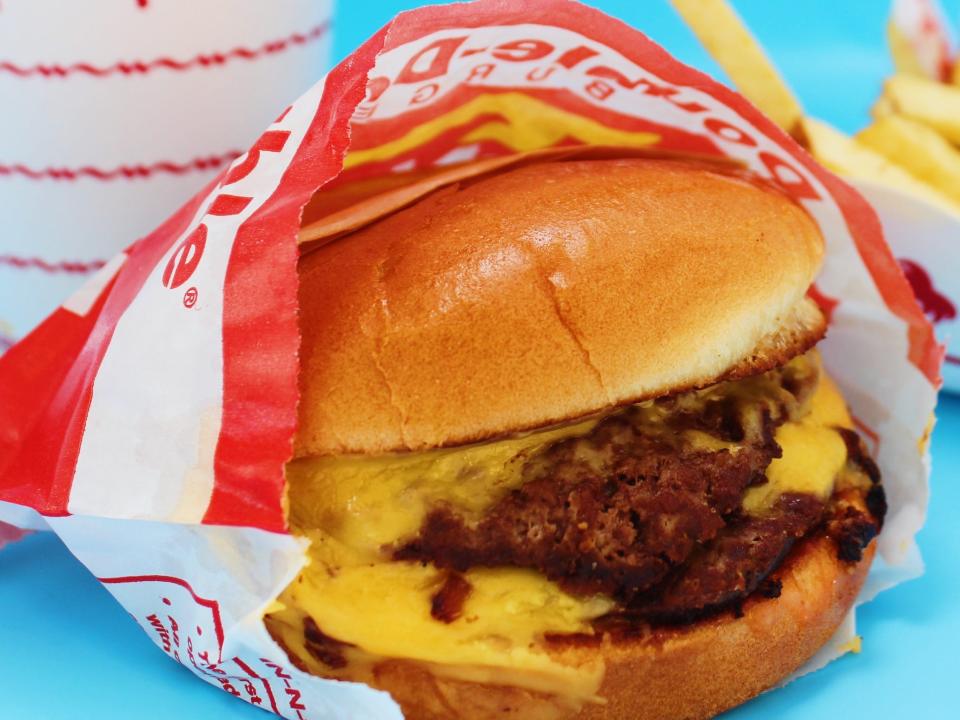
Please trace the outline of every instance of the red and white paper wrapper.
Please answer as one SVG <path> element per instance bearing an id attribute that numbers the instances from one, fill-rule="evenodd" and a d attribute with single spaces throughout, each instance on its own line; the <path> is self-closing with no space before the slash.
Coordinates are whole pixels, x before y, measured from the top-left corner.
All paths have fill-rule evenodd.
<path id="1" fill-rule="evenodd" d="M 887 239 L 894 253 L 898 257 L 924 311 L 934 324 L 939 338 L 947 347 L 943 371 L 944 389 L 960 393 L 960 213 L 953 213 L 942 207 L 936 207 L 925 200 L 876 183 L 851 180 L 874 206 L 881 218 Z M 893 0 L 890 22 L 909 43 L 927 75 L 932 80 L 949 82 L 952 68 L 959 60 L 954 30 L 937 0 Z"/>
<path id="2" fill-rule="evenodd" d="M 882 235 L 876 215 L 860 195 L 825 170 L 740 96 L 679 62 L 640 33 L 601 13 L 567 0 L 487 1 L 425 8 L 400 15 L 277 118 L 250 150 L 167 222 L 119 256 L 0 361 L 0 495 L 7 520 L 37 512 L 117 598 L 163 650 L 210 683 L 289 718 L 399 718 L 399 710 L 388 696 L 360 685 L 322 680 L 297 672 L 263 629 L 261 614 L 304 562 L 304 544 L 287 533 L 282 505 L 284 464 L 290 456 L 297 404 L 297 239 L 301 210 L 315 191 L 339 176 L 360 178 L 555 145 L 617 144 L 733 158 L 780 185 L 817 220 L 827 240 L 827 259 L 815 293 L 830 315 L 831 330 L 822 351 L 882 469 L 892 506 L 869 594 L 921 572 L 913 536 L 924 521 L 928 483 L 922 443 L 934 407 L 941 351 Z M 853 631 L 852 616 L 834 643 L 810 667 L 836 656 Z"/>
<path id="3" fill-rule="evenodd" d="M 955 35 L 947 19 L 939 0 L 893 0 L 891 8 L 891 22 L 893 27 L 907 43 L 913 54 L 919 67 L 928 78 L 940 81 L 949 81 L 956 55 L 957 48 Z"/>
<path id="4" fill-rule="evenodd" d="M 952 212 L 941 206 L 936 206 L 924 199 L 881 184 L 860 179 L 849 179 L 851 183 L 872 203 L 882 222 L 885 235 L 893 253 L 897 257 L 922 309 L 934 326 L 938 337 L 946 349 L 942 370 L 944 390 L 960 394 L 960 213 Z"/>
<path id="5" fill-rule="evenodd" d="M 0 5 L 0 204 L 4 210 L 0 238 L 0 353 L 34 327 L 112 256 L 153 228 L 239 156 L 285 104 L 315 83 L 328 68 L 331 0 L 206 0 L 199 2 L 160 0 L 113 0 L 93 3 L 56 0 L 1 0 Z"/>

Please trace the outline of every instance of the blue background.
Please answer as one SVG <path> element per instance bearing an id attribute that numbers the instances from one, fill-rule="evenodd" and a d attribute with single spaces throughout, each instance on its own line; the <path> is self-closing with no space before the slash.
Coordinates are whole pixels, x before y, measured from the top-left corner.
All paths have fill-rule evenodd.
<path id="1" fill-rule="evenodd" d="M 51 534 L 34 535 L 0 552 L 0 717 L 4 720 L 111 720 L 214 717 L 259 720 L 267 715 L 200 681 L 159 652 L 120 607 Z M 844 718 L 850 720 L 903 717 L 934 718 L 960 717 L 956 686 L 957 642 L 960 638 L 960 582 L 957 575 L 960 540 L 951 512 L 960 505 L 960 490 L 952 481 L 960 471 L 960 398 L 943 397 L 933 441 L 933 498 L 928 522 L 919 539 L 928 567 L 925 577 L 893 589 L 860 610 L 858 620 L 864 643 L 861 655 L 849 655 L 826 668 L 724 716 L 730 720 L 759 720 L 763 718 Z M 801 2 L 743 0 L 734 3 L 771 53 L 810 113 L 851 132 L 864 124 L 882 79 L 892 69 L 885 43 L 885 21 L 889 4 L 883 0 L 805 0 Z M 645 31 L 681 59 L 718 77 L 720 72 L 664 0 L 598 1 L 593 4 Z M 336 17 L 334 54 L 337 61 L 399 11 L 415 6 L 415 2 L 364 2 L 341 0 Z M 945 2 L 952 17 L 960 19 L 960 0 Z"/>

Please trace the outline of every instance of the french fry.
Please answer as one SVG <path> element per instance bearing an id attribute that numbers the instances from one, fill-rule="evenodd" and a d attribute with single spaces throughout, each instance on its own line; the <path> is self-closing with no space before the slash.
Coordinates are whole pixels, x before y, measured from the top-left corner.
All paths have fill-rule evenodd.
<path id="1" fill-rule="evenodd" d="M 875 120 L 890 115 L 896 114 L 897 110 L 894 104 L 890 98 L 882 94 L 875 102 L 871 109 L 871 114 Z"/>
<path id="2" fill-rule="evenodd" d="M 911 75 L 898 74 L 885 81 L 883 98 L 892 109 L 899 114 L 933 128 L 947 139 L 956 144 L 960 144 L 960 88 Z"/>
<path id="3" fill-rule="evenodd" d="M 900 28 L 891 20 L 887 26 L 888 43 L 895 68 L 897 72 L 915 76 L 927 77 L 928 73 L 913 46 Z"/>
<path id="4" fill-rule="evenodd" d="M 832 171 L 846 177 L 879 183 L 924 200 L 947 212 L 960 217 L 960 205 L 935 187 L 917 178 L 879 153 L 855 139 L 844 134 L 822 121 L 807 117 L 802 120 L 803 142 L 820 163 Z"/>
<path id="5" fill-rule="evenodd" d="M 880 183 L 922 199 L 952 214 L 960 214 L 960 153 L 949 141 L 960 143 L 960 90 L 929 79 L 930 72 L 913 43 L 894 21 L 888 25 L 889 41 L 898 73 L 887 81 L 884 93 L 873 108 L 875 122 L 855 138 L 848 137 L 825 123 L 803 115 L 802 107 L 756 40 L 726 0 L 672 0 L 673 5 L 741 92 L 810 151 L 826 167 L 844 176 Z M 960 85 L 960 65 L 959 61 L 954 72 Z"/>
<path id="6" fill-rule="evenodd" d="M 860 142 L 902 167 L 915 177 L 938 188 L 955 202 L 960 202 L 960 152 L 933 129 L 902 116 L 890 115 L 879 119 L 856 135 Z"/>
<path id="7" fill-rule="evenodd" d="M 752 102 L 780 126 L 792 134 L 798 133 L 803 112 L 802 107 L 760 45 L 730 5 L 724 0 L 672 0 L 672 4 L 711 55 L 724 70 L 738 89 Z"/>

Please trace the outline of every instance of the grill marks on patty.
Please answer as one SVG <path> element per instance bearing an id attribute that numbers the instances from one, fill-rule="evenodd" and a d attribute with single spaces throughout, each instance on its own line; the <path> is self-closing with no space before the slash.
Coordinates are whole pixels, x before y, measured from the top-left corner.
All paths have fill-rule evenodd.
<path id="1" fill-rule="evenodd" d="M 751 486 L 766 482 L 765 469 L 782 452 L 773 437 L 777 426 L 798 415 L 815 388 L 818 375 L 812 361 L 802 359 L 758 378 L 739 382 L 753 383 L 751 401 L 740 404 L 724 393 L 690 393 L 626 410 L 599 423 L 588 436 L 556 442 L 525 461 L 523 482 L 478 519 L 467 518 L 448 505 L 439 505 L 428 514 L 417 536 L 394 552 L 395 559 L 431 562 L 440 568 L 463 572 L 472 567 L 514 566 L 535 569 L 571 592 L 584 595 L 602 593 L 616 598 L 630 615 L 656 622 L 687 622 L 738 603 L 767 581 L 772 591 L 777 581 L 769 577 L 796 541 L 825 521 L 843 559 L 855 561 L 878 530 L 883 511 L 879 474 L 854 431 L 842 431 L 853 465 L 873 489 L 851 488 L 849 502 L 825 504 L 809 495 L 786 495 L 762 518 L 742 514 L 742 495 Z M 713 443 L 694 442 L 691 432 L 708 434 Z M 873 493 L 873 508 L 862 500 Z"/>

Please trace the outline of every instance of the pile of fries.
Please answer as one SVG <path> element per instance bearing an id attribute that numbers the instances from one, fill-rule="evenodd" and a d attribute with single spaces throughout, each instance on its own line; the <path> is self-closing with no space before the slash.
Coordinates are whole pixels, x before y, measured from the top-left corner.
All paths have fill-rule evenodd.
<path id="1" fill-rule="evenodd" d="M 952 41 L 952 33 L 935 0 L 894 0 L 888 34 L 896 72 L 885 81 L 882 94 L 872 109 L 872 122 L 852 137 L 804 113 L 803 108 L 755 38 L 725 0 L 672 0 L 674 6 L 741 92 L 810 151 L 824 165 L 840 175 L 885 185 L 928 202 L 960 218 L 960 62 Z"/>

